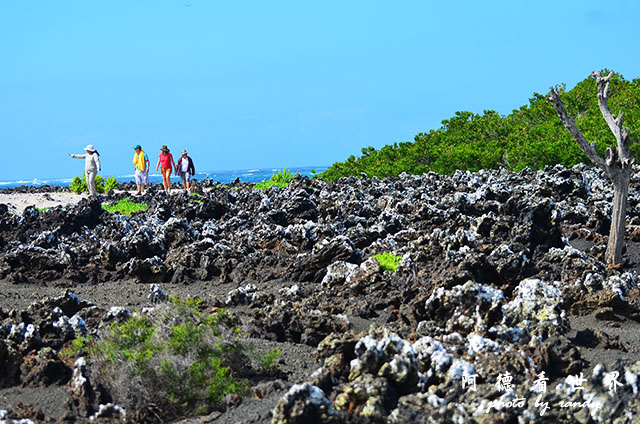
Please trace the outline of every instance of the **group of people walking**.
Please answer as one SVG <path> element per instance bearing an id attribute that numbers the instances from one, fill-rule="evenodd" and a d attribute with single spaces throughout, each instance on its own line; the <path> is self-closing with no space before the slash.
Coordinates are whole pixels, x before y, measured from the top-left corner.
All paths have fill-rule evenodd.
<path id="1" fill-rule="evenodd" d="M 176 163 L 168 147 L 164 144 L 160 150 L 161 152 L 159 156 L 156 168 L 156 173 L 159 168 L 163 179 L 163 186 L 165 191 L 169 192 L 171 185 L 170 179 L 172 171 L 181 178 L 184 189 L 190 191 L 190 181 L 195 173 L 195 167 L 193 161 L 188 155 L 186 150 L 182 150 L 181 156 Z M 85 147 L 86 154 L 69 154 L 72 158 L 85 159 L 85 174 L 89 195 L 96 196 L 95 179 L 96 175 L 101 169 L 98 151 L 90 144 Z M 133 159 L 134 169 L 134 173 L 137 189 L 136 195 L 142 195 L 143 186 L 149 186 L 149 174 L 150 163 L 148 155 L 143 150 L 139 144 L 134 147 L 134 155 Z"/>
<path id="2" fill-rule="evenodd" d="M 172 155 L 166 145 L 162 145 L 161 150 L 156 168 L 156 173 L 160 167 L 160 169 L 163 180 L 163 186 L 166 191 L 170 190 L 171 183 L 170 178 L 172 170 L 175 170 L 175 174 L 181 178 L 185 190 L 189 190 L 189 183 L 190 179 L 195 173 L 195 168 L 192 160 L 188 155 L 186 150 L 182 150 L 181 156 L 175 164 Z"/>

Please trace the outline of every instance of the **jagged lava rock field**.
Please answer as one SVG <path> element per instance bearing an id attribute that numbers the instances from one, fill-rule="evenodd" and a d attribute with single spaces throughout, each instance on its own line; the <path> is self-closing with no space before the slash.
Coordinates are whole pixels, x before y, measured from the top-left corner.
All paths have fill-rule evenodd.
<path id="1" fill-rule="evenodd" d="M 250 394 L 227 400 L 224 406 L 204 416 L 184 417 L 181 422 L 368 423 L 635 423 L 640 422 L 640 291 L 640 201 L 638 172 L 631 179 L 624 264 L 611 268 L 602 263 L 609 229 L 613 191 L 600 171 L 582 165 L 514 173 L 498 170 L 377 179 L 352 177 L 331 182 L 296 177 L 286 189 L 255 190 L 252 184 L 238 182 L 224 187 L 211 181 L 198 182 L 199 197 L 151 190 L 135 201 L 148 203 L 148 210 L 128 216 L 106 212 L 101 205 L 126 196 L 122 193 L 41 212 L 32 206 L 17 216 L 0 207 L 0 409 L 6 420 L 128 422 L 162 420 L 162 405 L 156 405 L 155 415 L 120 409 L 117 400 L 94 382 L 84 361 L 68 361 L 60 353 L 75 337 L 87 333 L 99 338 L 101 329 L 118 314 L 158 308 L 159 293 L 201 298 L 204 308 L 227 308 L 246 336 L 260 345 L 282 349 L 276 373 L 250 378 Z M 374 255 L 389 252 L 402 257 L 396 271 L 383 270 Z"/>

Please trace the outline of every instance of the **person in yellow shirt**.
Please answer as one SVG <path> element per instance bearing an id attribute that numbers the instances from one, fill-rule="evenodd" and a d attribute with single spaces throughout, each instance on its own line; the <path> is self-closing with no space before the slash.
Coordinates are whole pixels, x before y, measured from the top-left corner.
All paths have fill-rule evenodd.
<path id="1" fill-rule="evenodd" d="M 135 178 L 137 186 L 137 191 L 136 195 L 142 195 L 142 186 L 144 185 L 149 186 L 149 180 L 148 176 L 149 168 L 149 160 L 147 155 L 142 149 L 140 145 L 136 145 L 134 148 L 135 153 L 133 158 L 134 170 Z"/>

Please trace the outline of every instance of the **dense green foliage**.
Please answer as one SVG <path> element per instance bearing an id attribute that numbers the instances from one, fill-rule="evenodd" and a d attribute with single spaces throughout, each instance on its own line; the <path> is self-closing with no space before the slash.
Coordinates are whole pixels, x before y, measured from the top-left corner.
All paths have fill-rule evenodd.
<path id="1" fill-rule="evenodd" d="M 110 176 L 105 180 L 103 176 L 97 175 L 95 180 L 96 190 L 99 193 L 107 193 L 117 187 L 118 183 L 115 177 Z M 82 177 L 75 176 L 69 186 L 69 190 L 74 193 L 79 194 L 84 192 L 88 192 L 88 189 L 86 181 L 86 177 L 83 173 Z"/>
<path id="2" fill-rule="evenodd" d="M 152 403 L 161 407 L 164 417 L 174 417 L 184 415 L 205 414 L 222 405 L 224 396 L 233 393 L 243 394 L 246 389 L 246 382 L 235 377 L 234 372 L 246 365 L 245 346 L 241 340 L 241 333 L 236 329 L 234 320 L 222 309 L 210 312 L 201 312 L 199 301 L 172 298 L 169 304 L 157 308 L 150 314 L 137 314 L 123 322 L 113 324 L 103 331 L 99 340 L 80 341 L 70 349 L 86 349 L 89 355 L 89 365 L 98 382 L 107 387 L 117 403 L 135 411 Z"/>
<path id="3" fill-rule="evenodd" d="M 130 217 L 132 213 L 140 211 L 144 211 L 147 209 L 148 205 L 144 203 L 139 203 L 131 202 L 130 198 L 127 197 L 118 201 L 118 202 L 112 205 L 107 204 L 103 204 L 102 207 L 109 212 L 114 213 L 118 212 L 122 214 Z"/>
<path id="4" fill-rule="evenodd" d="M 283 188 L 287 187 L 290 182 L 296 176 L 292 176 L 290 171 L 285 168 L 282 171 L 276 172 L 272 175 L 268 181 L 263 181 L 255 184 L 254 188 L 263 190 L 275 186 L 279 188 Z"/>
<path id="5" fill-rule="evenodd" d="M 417 135 L 412 142 L 393 143 L 378 150 L 371 147 L 363 148 L 360 157 L 351 156 L 344 162 L 337 162 L 318 176 L 327 181 L 345 176 L 365 174 L 370 177 L 392 177 L 404 172 L 412 174 L 422 174 L 432 171 L 445 174 L 453 173 L 457 169 L 475 171 L 481 169 L 504 167 L 517 172 L 526 167 L 539 170 L 547 165 L 562 164 L 570 167 L 581 162 L 590 163 L 577 144 L 563 126 L 552 105 L 546 101 L 547 96 L 535 92 L 528 104 L 503 117 L 493 110 L 485 110 L 483 114 L 475 114 L 471 112 L 457 112 L 452 118 L 442 121 L 442 128 Z M 589 77 L 569 91 L 561 91 L 561 97 L 570 116 L 574 116 L 577 126 L 583 133 L 588 142 L 595 142 L 597 150 L 602 154 L 615 141 L 600 112 L 597 101 L 595 78 Z M 631 140 L 637 140 L 640 133 L 640 78 L 628 82 L 621 76 L 616 76 L 611 80 L 609 106 L 614 115 L 624 111 L 623 124 L 631 131 Z M 632 153 L 638 157 L 638 146 L 632 146 Z"/>
<path id="6" fill-rule="evenodd" d="M 402 257 L 391 253 L 386 252 L 379 254 L 373 255 L 378 261 L 380 265 L 383 270 L 387 270 L 392 272 L 396 271 Z"/>

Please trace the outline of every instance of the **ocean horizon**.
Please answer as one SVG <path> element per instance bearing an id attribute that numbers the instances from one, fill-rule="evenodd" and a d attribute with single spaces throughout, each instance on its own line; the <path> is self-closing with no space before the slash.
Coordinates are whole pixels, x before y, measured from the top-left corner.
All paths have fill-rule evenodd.
<path id="1" fill-rule="evenodd" d="M 222 183 L 230 183 L 238 178 L 242 182 L 249 182 L 254 183 L 269 179 L 274 173 L 282 171 L 282 168 L 259 168 L 255 169 L 224 170 L 214 171 L 196 172 L 194 176 L 196 180 L 212 179 L 214 181 Z M 7 188 L 12 188 L 22 186 L 31 186 L 38 187 L 46 185 L 55 186 L 68 186 L 75 177 L 62 177 L 58 178 L 49 178 L 43 179 L 35 178 L 31 180 L 24 179 L 9 181 L 0 181 L 0 189 Z M 292 175 L 299 174 L 310 177 L 315 174 L 311 171 L 322 172 L 329 168 L 326 166 L 304 166 L 302 167 L 296 167 L 286 168 Z M 115 177 L 119 183 L 135 182 L 134 173 L 124 175 L 116 176 Z M 150 184 L 162 183 L 162 177 L 160 173 L 149 173 Z M 180 182 L 180 178 L 173 173 L 171 177 L 172 182 Z M 111 175 L 100 173 L 98 174 L 106 178 Z"/>

